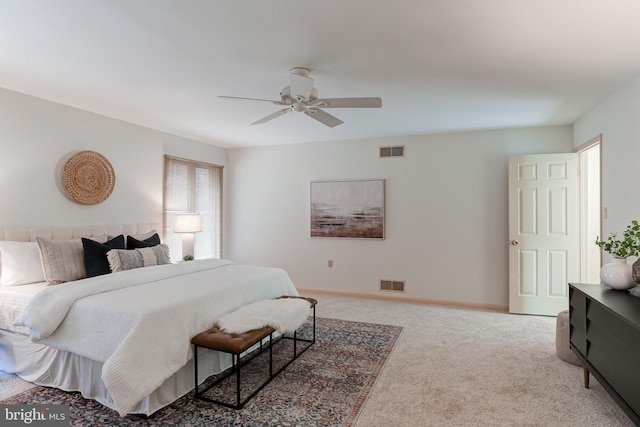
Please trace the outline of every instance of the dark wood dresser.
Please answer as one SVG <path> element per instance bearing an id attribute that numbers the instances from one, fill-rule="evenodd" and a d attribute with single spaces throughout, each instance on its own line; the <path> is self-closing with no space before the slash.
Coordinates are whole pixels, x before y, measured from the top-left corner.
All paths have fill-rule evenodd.
<path id="1" fill-rule="evenodd" d="M 570 347 L 582 361 L 588 370 L 626 413 L 636 425 L 640 425 L 640 298 L 630 295 L 628 291 L 615 290 L 599 284 L 573 284 L 569 283 L 570 316 Z"/>

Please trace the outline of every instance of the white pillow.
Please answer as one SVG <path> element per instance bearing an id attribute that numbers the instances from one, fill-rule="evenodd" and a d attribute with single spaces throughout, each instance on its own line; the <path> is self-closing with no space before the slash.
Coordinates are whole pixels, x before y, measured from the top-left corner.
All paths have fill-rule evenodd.
<path id="1" fill-rule="evenodd" d="M 7 286 L 13 286 L 45 281 L 38 244 L 35 242 L 26 242 L 0 241 L 0 285 Z"/>

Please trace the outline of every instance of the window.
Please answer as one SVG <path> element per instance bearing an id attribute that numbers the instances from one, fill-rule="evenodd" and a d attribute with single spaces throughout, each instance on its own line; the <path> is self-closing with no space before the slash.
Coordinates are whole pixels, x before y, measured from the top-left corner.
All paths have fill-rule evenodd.
<path id="1" fill-rule="evenodd" d="M 200 213 L 202 222 L 202 231 L 194 234 L 194 258 L 221 257 L 222 222 L 221 218 L 222 188 L 222 166 L 168 156 L 165 156 L 164 211 L 164 223 L 165 241 L 169 247 L 171 259 L 175 261 L 182 259 L 182 233 L 173 233 L 174 218 L 175 214 L 186 213 Z"/>

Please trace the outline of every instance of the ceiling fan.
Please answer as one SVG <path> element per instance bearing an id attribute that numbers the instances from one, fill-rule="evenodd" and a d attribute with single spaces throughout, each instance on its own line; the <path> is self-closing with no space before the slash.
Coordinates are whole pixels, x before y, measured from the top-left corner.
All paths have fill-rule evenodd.
<path id="1" fill-rule="evenodd" d="M 322 110 L 326 108 L 379 108 L 383 105 L 380 97 L 340 98 L 318 98 L 318 90 L 313 86 L 314 80 L 309 77 L 310 69 L 297 67 L 290 69 L 290 85 L 282 89 L 280 93 L 280 100 L 273 100 L 227 96 L 218 96 L 222 98 L 268 102 L 286 107 L 251 124 L 260 124 L 265 123 L 292 111 L 301 112 L 310 117 L 329 127 L 335 127 L 345 122 Z"/>

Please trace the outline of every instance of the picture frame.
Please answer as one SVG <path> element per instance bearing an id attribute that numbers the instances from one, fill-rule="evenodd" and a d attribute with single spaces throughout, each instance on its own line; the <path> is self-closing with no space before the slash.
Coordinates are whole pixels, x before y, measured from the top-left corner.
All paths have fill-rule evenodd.
<path id="1" fill-rule="evenodd" d="M 384 239 L 385 207 L 385 179 L 373 179 L 371 180 L 315 181 L 310 182 L 310 237 L 348 238 L 361 239 Z"/>

